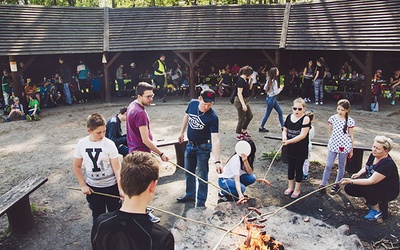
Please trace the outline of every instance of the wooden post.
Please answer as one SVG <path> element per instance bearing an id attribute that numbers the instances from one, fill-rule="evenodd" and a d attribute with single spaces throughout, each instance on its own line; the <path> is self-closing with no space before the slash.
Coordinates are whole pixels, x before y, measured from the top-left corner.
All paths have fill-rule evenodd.
<path id="1" fill-rule="evenodd" d="M 103 60 L 104 79 L 104 89 L 105 101 L 106 103 L 110 103 L 111 101 L 111 95 L 110 84 L 109 69 L 107 66 L 107 62 L 105 59 L 105 61 Z M 103 55 L 103 59 L 106 58 L 106 54 L 104 51 Z"/>
<path id="2" fill-rule="evenodd" d="M 373 52 L 369 52 L 371 51 L 367 52 L 365 60 L 365 66 L 367 69 L 367 71 L 363 71 L 364 77 L 363 98 L 363 110 L 368 111 L 370 111 L 371 86 L 372 80 L 372 72 Z"/>
<path id="3" fill-rule="evenodd" d="M 13 209 L 10 209 L 7 213 L 8 219 L 10 226 L 12 234 L 24 234 L 28 232 L 33 228 L 34 224 L 34 222 L 32 212 L 30 206 L 29 195 L 27 195 L 14 205 Z"/>
<path id="4" fill-rule="evenodd" d="M 195 87 L 196 83 L 195 79 L 196 79 L 194 67 L 195 67 L 194 62 L 194 53 L 195 52 L 191 51 L 189 53 L 189 58 L 190 66 L 189 64 L 190 70 L 190 81 L 189 85 L 190 93 L 190 97 L 191 99 L 195 98 Z"/>
<path id="5" fill-rule="evenodd" d="M 17 70 L 17 71 L 15 71 L 11 69 L 11 74 L 13 83 L 13 87 L 15 95 L 21 99 L 22 98 L 22 94 L 23 88 L 21 84 L 20 77 L 20 73 L 18 72 L 18 65 L 16 56 L 9 56 L 9 60 L 10 64 L 12 62 L 16 64 Z"/>

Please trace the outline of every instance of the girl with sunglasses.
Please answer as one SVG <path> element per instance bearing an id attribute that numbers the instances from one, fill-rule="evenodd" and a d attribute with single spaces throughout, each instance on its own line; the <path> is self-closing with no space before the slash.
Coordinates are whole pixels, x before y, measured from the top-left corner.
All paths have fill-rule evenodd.
<path id="1" fill-rule="evenodd" d="M 346 159 L 352 157 L 353 153 L 353 147 L 354 137 L 353 132 L 355 125 L 354 120 L 349 116 L 350 108 L 350 102 L 346 99 L 342 99 L 338 101 L 336 110 L 337 114 L 333 115 L 328 119 L 329 127 L 329 131 L 331 132 L 331 136 L 328 145 L 328 153 L 327 160 L 323 175 L 322 182 L 320 186 L 320 190 L 315 195 L 320 196 L 325 193 L 325 189 L 321 189 L 326 186 L 332 170 L 336 156 L 338 156 L 338 170 L 335 182 L 337 184 L 332 187 L 330 194 L 335 194 L 340 191 L 340 187 L 338 183 L 342 180 L 343 176 L 344 176 Z"/>
<path id="2" fill-rule="evenodd" d="M 293 101 L 293 105 L 292 109 L 293 113 L 287 116 L 284 125 L 282 133 L 282 144 L 287 147 L 288 169 L 288 188 L 284 191 L 284 195 L 291 196 L 294 200 L 300 196 L 300 191 L 303 175 L 303 166 L 304 162 L 308 157 L 309 132 L 311 125 L 310 118 L 305 113 L 305 109 L 306 105 L 304 100 L 302 98 L 298 98 Z"/>

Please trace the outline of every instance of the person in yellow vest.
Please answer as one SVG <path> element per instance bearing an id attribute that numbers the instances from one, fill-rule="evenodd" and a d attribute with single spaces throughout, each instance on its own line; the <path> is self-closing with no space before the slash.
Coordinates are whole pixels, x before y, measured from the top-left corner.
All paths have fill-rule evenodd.
<path id="1" fill-rule="evenodd" d="M 158 91 L 159 100 L 163 102 L 166 102 L 165 96 L 164 86 L 167 74 L 167 68 L 165 62 L 165 55 L 163 54 L 161 54 L 159 60 L 158 60 L 153 64 L 154 74 L 154 78 L 153 78 L 157 89 Z"/>

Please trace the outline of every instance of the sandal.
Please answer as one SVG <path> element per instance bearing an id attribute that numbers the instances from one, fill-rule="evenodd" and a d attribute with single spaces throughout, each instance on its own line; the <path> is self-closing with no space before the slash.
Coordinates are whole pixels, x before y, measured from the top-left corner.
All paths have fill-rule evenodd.
<path id="1" fill-rule="evenodd" d="M 297 194 L 293 192 L 291 195 L 291 198 L 296 199 L 300 196 L 300 192 L 297 193 Z"/>
<path id="2" fill-rule="evenodd" d="M 284 191 L 284 195 L 287 196 L 291 195 L 293 191 L 294 190 L 287 189 Z"/>

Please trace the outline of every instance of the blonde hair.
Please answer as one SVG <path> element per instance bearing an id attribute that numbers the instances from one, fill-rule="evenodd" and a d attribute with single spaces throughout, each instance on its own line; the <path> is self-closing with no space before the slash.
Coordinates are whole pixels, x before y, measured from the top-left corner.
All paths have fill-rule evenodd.
<path id="1" fill-rule="evenodd" d="M 393 142 L 392 139 L 389 138 L 385 136 L 377 136 L 374 138 L 374 142 L 378 143 L 383 145 L 384 149 L 388 150 L 388 152 L 390 152 L 393 146 L 392 147 Z"/>
<path id="2" fill-rule="evenodd" d="M 304 108 L 306 107 L 306 103 L 305 103 L 304 99 L 300 98 L 296 98 L 293 102 L 293 104 L 297 103 L 301 104 Z"/>

